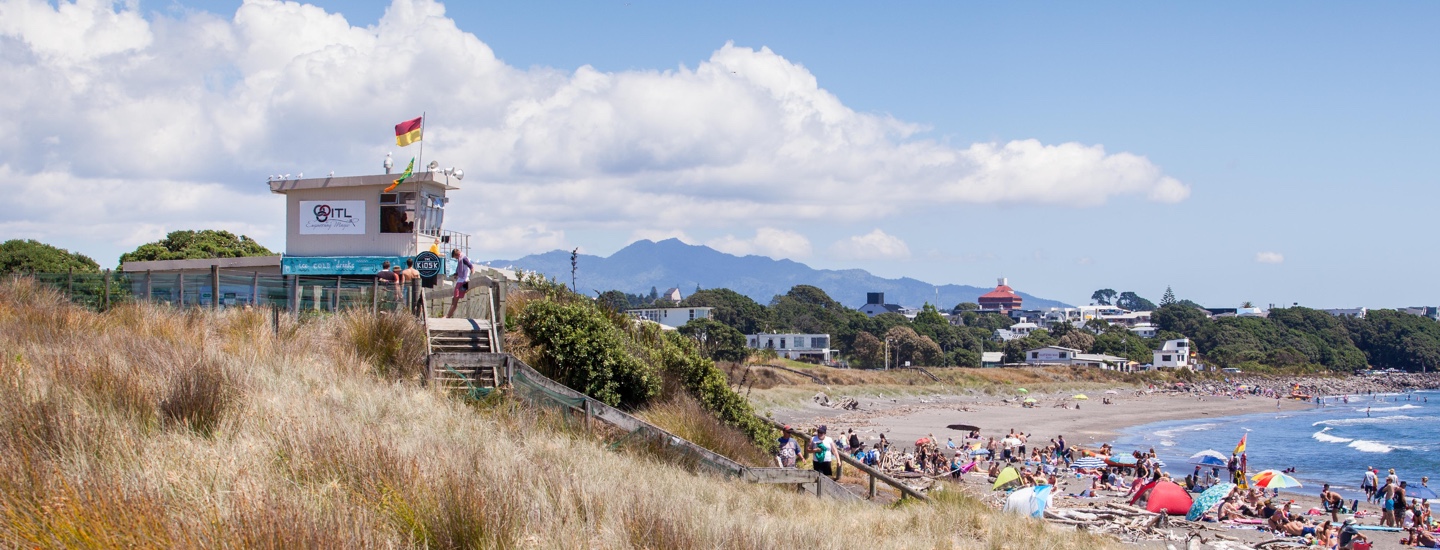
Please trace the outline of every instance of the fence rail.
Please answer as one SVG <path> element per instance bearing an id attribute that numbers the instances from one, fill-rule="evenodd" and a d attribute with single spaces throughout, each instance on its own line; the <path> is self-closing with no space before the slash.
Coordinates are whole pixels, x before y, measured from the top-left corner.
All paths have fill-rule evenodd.
<path id="1" fill-rule="evenodd" d="M 353 309 L 368 309 L 374 311 L 405 311 L 443 316 L 453 300 L 453 287 L 442 284 L 432 288 L 422 288 L 418 283 L 401 285 L 381 282 L 375 276 L 283 275 L 240 269 L 212 269 L 207 271 L 186 271 L 177 273 L 129 272 L 106 270 L 100 273 L 34 273 L 26 275 L 65 294 L 73 303 L 101 311 L 123 304 L 143 302 L 159 303 L 184 308 L 207 308 L 258 307 L 273 308 L 297 314 L 304 312 L 336 312 Z M 483 286 L 466 295 L 456 308 L 456 315 L 471 318 L 491 318 L 493 290 Z M 420 293 L 426 294 L 428 308 L 421 307 Z"/>
<path id="2" fill-rule="evenodd" d="M 547 377 L 508 353 L 469 353 L 465 354 L 438 354 L 433 356 L 439 364 L 427 366 L 427 377 L 436 369 L 445 369 L 446 358 L 458 360 L 454 355 L 464 355 L 466 361 L 492 365 L 497 385 L 509 385 L 517 396 L 535 403 L 560 409 L 569 414 L 581 414 L 587 424 L 593 418 L 630 434 L 624 438 L 639 437 L 654 442 L 684 457 L 699 469 L 755 483 L 793 484 L 818 496 L 849 501 L 860 501 L 859 497 L 829 477 L 812 470 L 749 467 L 687 440 L 653 424 L 587 396 Z"/>

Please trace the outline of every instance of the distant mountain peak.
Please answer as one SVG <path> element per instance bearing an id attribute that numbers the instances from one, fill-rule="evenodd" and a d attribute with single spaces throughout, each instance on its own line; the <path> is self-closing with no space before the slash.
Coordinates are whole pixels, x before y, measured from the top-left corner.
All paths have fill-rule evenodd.
<path id="1" fill-rule="evenodd" d="M 728 288 L 767 305 L 775 295 L 783 295 L 796 285 L 811 285 L 822 289 L 835 300 L 854 308 L 863 306 L 867 292 L 884 292 L 887 302 L 912 307 L 934 302 L 939 288 L 939 308 L 945 310 L 961 302 L 973 302 L 994 288 L 952 284 L 936 285 L 908 277 L 888 280 L 861 269 L 815 269 L 797 261 L 753 255 L 737 256 L 705 246 L 686 243 L 675 237 L 656 242 L 646 239 L 636 240 L 608 257 L 580 254 L 576 276 L 578 290 L 587 294 L 615 289 L 629 293 L 648 293 L 652 287 L 662 290 L 676 286 L 687 296 L 698 286 L 705 289 Z M 500 267 L 511 266 L 562 280 L 570 280 L 570 252 L 558 250 L 511 260 L 493 260 L 487 263 Z M 1027 310 L 1067 306 L 1061 302 L 1038 298 L 1019 291 Z"/>

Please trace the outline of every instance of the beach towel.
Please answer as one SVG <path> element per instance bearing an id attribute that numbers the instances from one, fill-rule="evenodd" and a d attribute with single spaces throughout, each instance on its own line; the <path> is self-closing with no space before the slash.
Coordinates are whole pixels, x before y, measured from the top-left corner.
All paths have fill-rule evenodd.
<path id="1" fill-rule="evenodd" d="M 1400 532 L 1405 530 L 1399 527 L 1393 527 L 1374 525 L 1364 525 L 1356 524 L 1352 527 L 1357 530 L 1368 531 Z"/>

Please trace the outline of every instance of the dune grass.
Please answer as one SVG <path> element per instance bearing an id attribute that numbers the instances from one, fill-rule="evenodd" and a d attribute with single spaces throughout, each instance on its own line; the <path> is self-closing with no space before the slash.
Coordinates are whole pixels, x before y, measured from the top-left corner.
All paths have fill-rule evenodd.
<path id="1" fill-rule="evenodd" d="M 997 514 L 971 498 L 947 492 L 932 505 L 841 504 L 773 487 L 697 475 L 644 452 L 613 449 L 552 411 L 502 396 L 482 404 L 449 397 L 418 386 L 404 357 L 404 341 L 420 329 L 397 320 L 315 319 L 301 324 L 285 318 L 277 332 L 262 311 L 180 311 L 130 304 L 100 315 L 72 306 L 56 294 L 22 279 L 0 282 L 0 420 L 0 544 L 9 547 L 62 548 L 412 548 L 764 548 L 821 546 L 1093 549 L 1111 546 L 1110 540 L 1052 529 L 1030 519 Z M 680 400 L 649 413 L 694 416 L 693 408 Z M 360 345 L 385 334 L 395 337 L 377 352 Z"/>

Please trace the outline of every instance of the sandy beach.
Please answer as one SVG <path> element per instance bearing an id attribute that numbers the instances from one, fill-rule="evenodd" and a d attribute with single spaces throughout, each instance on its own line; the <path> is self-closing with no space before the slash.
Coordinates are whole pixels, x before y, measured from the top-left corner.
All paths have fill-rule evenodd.
<path id="1" fill-rule="evenodd" d="M 867 444 L 877 440 L 882 431 L 893 444 L 904 445 L 931 434 L 943 441 L 947 437 L 962 438 L 965 432 L 945 429 L 947 425 L 961 424 L 979 427 L 983 437 L 1002 436 L 1014 428 L 1031 435 L 1031 439 L 1043 442 L 1062 434 L 1070 444 L 1083 446 L 1112 441 L 1124 428 L 1160 421 L 1237 415 L 1277 410 L 1277 400 L 1260 398 L 1237 399 L 1154 393 L 1137 395 L 1134 390 L 1118 390 L 1118 394 L 1087 395 L 1088 400 L 1071 399 L 1072 394 L 1054 395 L 1036 394 L 1028 396 L 1037 400 L 1036 407 L 1022 407 L 1021 397 L 1004 398 L 986 395 L 939 395 L 899 398 L 872 398 L 853 396 L 860 406 L 854 411 L 822 405 L 814 400 L 802 407 L 773 410 L 774 417 L 781 422 L 805 426 L 828 425 L 831 431 L 855 429 Z M 1280 409 L 1301 409 L 1314 406 L 1294 400 L 1280 400 Z M 1102 398 L 1111 398 L 1112 404 L 1102 404 Z M 827 396 L 833 404 L 838 397 Z"/>
<path id="2" fill-rule="evenodd" d="M 1030 434 L 1029 440 L 1041 445 L 1062 434 L 1069 444 L 1087 447 L 1114 440 L 1124 428 L 1161 421 L 1239 415 L 1269 411 L 1305 409 L 1314 405 L 1298 401 L 1262 398 L 1198 397 L 1186 394 L 1148 393 L 1117 389 L 1115 394 L 1087 394 L 1089 400 L 1074 400 L 1071 394 L 1037 394 L 1003 397 L 988 395 L 935 395 L 894 398 L 850 394 L 818 395 L 805 405 L 771 411 L 776 420 L 807 429 L 825 424 L 832 435 L 841 436 L 853 428 L 867 444 L 878 441 L 880 432 L 897 447 L 911 447 L 917 439 L 933 434 L 940 441 L 953 437 L 957 443 L 967 434 L 945 428 L 952 423 L 980 427 L 982 437 L 1001 436 L 1015 429 Z M 1251 545 L 1276 538 L 1254 525 L 1176 522 L 1170 531 L 1181 536 L 1194 531 L 1209 539 L 1226 536 Z M 1062 476 L 1053 505 L 1060 508 L 1089 508 L 1111 500 L 1124 502 L 1122 493 L 1104 494 L 1099 499 L 1080 499 L 1067 496 L 1088 487 L 1088 482 Z M 982 471 L 962 477 L 961 489 L 984 498 L 995 499 Z M 1296 512 L 1300 515 L 1319 505 L 1316 488 L 1307 488 L 1308 494 L 1282 494 L 1282 500 L 1296 499 Z M 1375 548 L 1399 548 L 1400 533 L 1367 531 L 1366 535 L 1376 542 Z M 1147 548 L 1185 547 L 1184 541 L 1141 541 L 1136 547 Z M 1376 524 L 1380 513 L 1377 505 L 1361 504 L 1367 515 L 1361 518 L 1361 523 Z M 1038 400 L 1035 407 L 1023 407 L 1021 401 L 1027 396 Z M 851 398 L 859 405 L 852 410 L 837 406 Z M 1102 404 L 1103 398 L 1110 398 L 1113 404 Z M 1322 521 L 1329 516 L 1309 516 Z"/>

